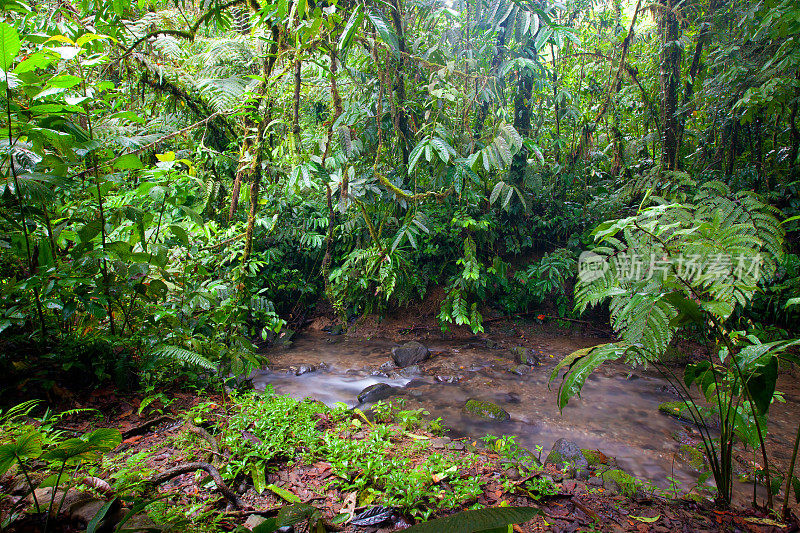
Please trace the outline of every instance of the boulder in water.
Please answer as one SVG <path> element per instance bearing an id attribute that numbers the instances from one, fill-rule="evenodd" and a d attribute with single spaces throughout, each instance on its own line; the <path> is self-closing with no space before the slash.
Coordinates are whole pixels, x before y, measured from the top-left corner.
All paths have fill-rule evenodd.
<path id="1" fill-rule="evenodd" d="M 309 373 L 315 372 L 318 369 L 313 365 L 300 365 L 297 367 L 292 367 L 293 371 L 296 376 L 300 376 Z"/>
<path id="2" fill-rule="evenodd" d="M 468 414 L 486 419 L 500 421 L 508 421 L 510 417 L 509 413 L 497 405 L 491 402 L 475 399 L 469 399 L 465 404 L 464 411 Z"/>
<path id="3" fill-rule="evenodd" d="M 533 349 L 526 348 L 522 346 L 511 347 L 509 351 L 511 357 L 516 363 L 531 366 L 539 366 L 541 362 L 540 358 Z"/>
<path id="4" fill-rule="evenodd" d="M 403 368 L 420 363 L 430 358 L 430 352 L 427 347 L 416 341 L 411 341 L 400 346 L 394 347 L 392 350 L 392 357 L 395 363 L 398 367 Z"/>
<path id="5" fill-rule="evenodd" d="M 397 389 L 385 383 L 376 383 L 365 388 L 358 394 L 357 398 L 360 403 L 371 403 L 386 399 L 397 393 Z"/>

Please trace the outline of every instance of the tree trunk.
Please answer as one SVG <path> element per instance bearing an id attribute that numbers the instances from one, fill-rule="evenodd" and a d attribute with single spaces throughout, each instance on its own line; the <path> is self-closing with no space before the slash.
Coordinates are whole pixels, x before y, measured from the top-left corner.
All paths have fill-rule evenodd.
<path id="1" fill-rule="evenodd" d="M 789 170 L 789 175 L 797 174 L 797 162 L 798 152 L 800 149 L 800 131 L 797 124 L 798 107 L 799 103 L 795 100 L 789 119 L 790 133 L 791 137 L 789 158 L 789 162 L 788 166 Z"/>
<path id="2" fill-rule="evenodd" d="M 391 0 L 391 16 L 394 28 L 398 38 L 398 45 L 400 53 L 399 67 L 396 73 L 395 80 L 394 90 L 396 94 L 398 107 L 397 111 L 398 115 L 399 138 L 404 168 L 406 168 L 408 164 L 409 149 L 408 145 L 412 138 L 408 123 L 408 118 L 405 107 L 406 100 L 405 75 L 405 67 L 406 43 L 402 21 L 402 11 L 400 0 Z"/>
<path id="3" fill-rule="evenodd" d="M 531 101 L 533 85 L 533 78 L 527 73 L 519 72 L 516 94 L 514 100 L 514 119 L 513 126 L 523 137 L 530 134 L 531 120 Z M 510 181 L 516 185 L 521 185 L 523 181 L 525 169 L 527 163 L 528 149 L 523 145 L 518 152 L 513 155 L 509 173 Z"/>
<path id="4" fill-rule="evenodd" d="M 677 108 L 681 65 L 680 28 L 676 14 L 673 10 L 677 2 L 673 0 L 660 0 L 659 28 L 661 35 L 661 46 L 660 81 L 662 96 L 661 116 L 662 120 L 662 147 L 661 170 L 672 171 L 677 170 L 678 148 L 679 150 Z"/>
<path id="5" fill-rule="evenodd" d="M 560 116 L 561 112 L 558 97 L 558 82 L 557 67 L 558 69 L 557 55 L 553 44 L 550 45 L 553 62 L 553 88 L 554 108 L 555 130 L 555 144 L 554 153 L 555 163 L 559 164 L 561 159 L 560 132 Z"/>
<path id="6" fill-rule="evenodd" d="M 738 128 L 738 121 L 734 120 L 731 127 L 730 142 L 728 157 L 728 161 L 726 167 L 726 176 L 731 177 L 733 173 L 735 166 L 737 144 Z"/>
<path id="7" fill-rule="evenodd" d="M 299 56 L 299 52 L 295 58 L 294 73 L 293 111 L 293 122 L 292 127 L 296 154 L 299 160 L 302 151 L 301 140 L 301 130 L 299 122 L 300 93 L 302 78 L 302 60 Z"/>

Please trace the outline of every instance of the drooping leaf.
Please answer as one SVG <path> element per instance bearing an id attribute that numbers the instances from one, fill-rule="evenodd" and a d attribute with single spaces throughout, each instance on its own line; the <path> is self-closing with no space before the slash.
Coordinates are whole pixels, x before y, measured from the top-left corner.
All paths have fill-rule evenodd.
<path id="1" fill-rule="evenodd" d="M 364 17 L 363 8 L 360 3 L 350 16 L 340 38 L 338 45 L 339 51 L 346 51 L 349 47 L 354 35 L 361 26 Z"/>
<path id="2" fill-rule="evenodd" d="M 399 57 L 399 47 L 397 35 L 383 16 L 383 15 L 378 12 L 369 9 L 366 13 L 376 32 L 383 42 L 388 45 L 395 57 Z"/>
<path id="3" fill-rule="evenodd" d="M 0 67 L 4 72 L 8 72 L 13 62 L 20 50 L 20 39 L 16 29 L 8 23 L 4 22 L 0 24 Z"/>

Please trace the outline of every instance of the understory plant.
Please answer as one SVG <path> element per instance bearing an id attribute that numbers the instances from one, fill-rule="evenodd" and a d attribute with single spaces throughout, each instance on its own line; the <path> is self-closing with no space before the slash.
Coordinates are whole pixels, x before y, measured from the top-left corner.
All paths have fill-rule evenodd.
<path id="1" fill-rule="evenodd" d="M 120 430 L 111 428 L 100 428 L 75 438 L 64 438 L 62 433 L 52 428 L 52 424 L 42 424 L 36 425 L 27 423 L 23 420 L 38 405 L 38 401 L 29 401 L 11 408 L 6 413 L 0 413 L 0 427 L 4 434 L 0 441 L 0 476 L 4 475 L 15 465 L 28 485 L 28 493 L 32 496 L 35 512 L 46 513 L 43 531 L 48 531 L 51 517 L 58 516 L 66 497 L 67 489 L 81 479 L 66 473 L 67 468 L 74 468 L 76 472 L 84 463 L 97 461 L 106 453 L 117 447 L 122 440 Z M 51 487 L 49 501 L 40 501 L 36 489 Z M 33 476 L 33 469 L 37 470 L 37 476 Z"/>
<path id="2" fill-rule="evenodd" d="M 721 182 L 708 182 L 688 201 L 677 203 L 655 198 L 655 205 L 641 210 L 632 216 L 603 223 L 594 230 L 595 249 L 582 255 L 575 293 L 576 310 L 583 312 L 590 306 L 608 302 L 612 325 L 619 336 L 619 341 L 578 350 L 561 361 L 551 374 L 551 382 L 565 369 L 558 391 L 558 405 L 562 409 L 571 397 L 579 393 L 588 375 L 604 362 L 621 359 L 631 364 L 654 364 L 676 386 L 702 436 L 703 446 L 717 489 L 717 503 L 723 507 L 731 503 L 733 483 L 733 449 L 736 442 L 761 451 L 761 472 L 771 490 L 771 474 L 765 444 L 768 409 L 776 395 L 779 358 L 795 362 L 799 359 L 790 350 L 799 343 L 795 339 L 763 343 L 757 336 L 729 328 L 729 320 L 737 308 L 747 305 L 758 291 L 759 280 L 772 276 L 781 258 L 783 233 L 775 211 L 752 192 L 733 193 Z M 695 323 L 703 331 L 708 348 L 706 358 L 686 366 L 682 377 L 660 362 L 678 330 Z M 767 506 L 773 508 L 773 491 L 767 490 Z M 719 434 L 714 428 L 718 419 Z"/>

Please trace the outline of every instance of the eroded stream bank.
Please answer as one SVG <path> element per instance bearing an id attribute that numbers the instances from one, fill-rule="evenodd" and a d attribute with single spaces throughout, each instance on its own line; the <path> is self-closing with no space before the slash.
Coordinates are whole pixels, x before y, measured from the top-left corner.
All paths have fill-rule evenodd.
<path id="1" fill-rule="evenodd" d="M 276 392 L 297 398 L 312 397 L 331 405 L 336 402 L 358 405 L 357 397 L 362 390 L 379 382 L 393 386 L 392 398 L 404 398 L 406 409 L 425 408 L 434 417 L 441 417 L 453 436 L 515 435 L 519 444 L 534 451 L 541 445 L 545 454 L 556 439 L 565 438 L 584 448 L 598 449 L 617 459 L 622 467 L 639 478 L 653 481 L 663 489 L 669 486 L 668 477 L 678 478 L 687 488 L 696 480 L 697 471 L 681 459 L 680 446 L 694 430 L 676 419 L 659 413 L 658 404 L 677 399 L 667 381 L 646 372 L 610 365 L 603 368 L 589 378 L 581 398 L 573 400 L 560 414 L 555 399 L 557 383 L 548 389 L 548 380 L 553 367 L 565 355 L 577 349 L 599 343 L 597 338 L 569 336 L 541 336 L 528 340 L 526 345 L 541 362 L 539 366 L 526 367 L 516 364 L 507 344 L 481 340 L 456 341 L 452 340 L 425 341 L 433 356 L 421 364 L 401 369 L 392 364 L 391 349 L 398 344 L 383 339 L 361 340 L 329 335 L 306 334 L 296 338 L 290 348 L 269 349 L 270 368 L 254 376 L 254 386 L 259 390 L 270 384 Z M 510 414 L 509 421 L 488 420 L 466 413 L 462 407 L 471 398 L 492 402 Z"/>

